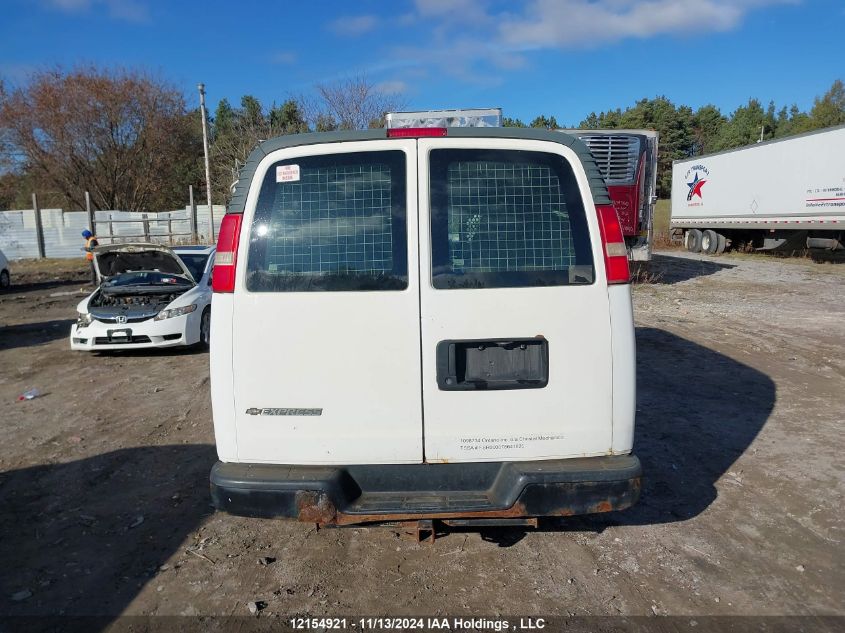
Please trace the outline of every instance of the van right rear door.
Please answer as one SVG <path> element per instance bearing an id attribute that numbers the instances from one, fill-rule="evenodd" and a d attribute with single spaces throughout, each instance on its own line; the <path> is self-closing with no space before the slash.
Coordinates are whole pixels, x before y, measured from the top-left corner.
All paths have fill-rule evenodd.
<path id="1" fill-rule="evenodd" d="M 612 372 L 610 316 L 598 222 L 586 175 L 577 155 L 566 145 L 534 139 L 444 137 L 418 140 L 420 184 L 420 295 L 425 459 L 430 462 L 506 461 L 600 455 L 610 452 L 612 436 Z"/>

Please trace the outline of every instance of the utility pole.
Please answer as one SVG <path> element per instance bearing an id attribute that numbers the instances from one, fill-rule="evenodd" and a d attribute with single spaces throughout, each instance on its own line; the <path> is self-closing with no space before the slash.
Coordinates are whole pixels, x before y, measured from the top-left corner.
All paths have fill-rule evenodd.
<path id="1" fill-rule="evenodd" d="M 190 223 L 191 237 L 194 244 L 198 243 L 197 209 L 194 197 L 193 185 L 189 185 L 189 194 L 190 216 Z"/>
<path id="2" fill-rule="evenodd" d="M 88 191 L 85 191 L 85 202 L 88 219 L 88 227 L 92 234 L 96 236 L 96 227 L 94 211 L 93 211 L 91 203 L 90 194 Z"/>
<path id="3" fill-rule="evenodd" d="M 37 199 L 37 195 L 34 191 L 32 194 L 32 202 L 34 215 L 36 234 L 36 243 L 38 259 L 45 259 L 45 244 L 41 212 Z"/>
<path id="4" fill-rule="evenodd" d="M 205 87 L 203 83 L 199 83 L 197 87 L 199 91 L 202 122 L 204 153 L 205 170 L 208 208 L 209 212 L 210 232 L 211 241 L 215 243 L 215 234 L 213 213 L 209 155 L 208 142 L 207 117 L 205 102 Z"/>

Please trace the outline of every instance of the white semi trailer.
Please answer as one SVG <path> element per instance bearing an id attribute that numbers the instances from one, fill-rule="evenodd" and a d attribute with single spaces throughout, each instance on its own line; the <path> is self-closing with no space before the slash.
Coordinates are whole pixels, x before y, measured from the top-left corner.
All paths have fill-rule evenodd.
<path id="1" fill-rule="evenodd" d="M 726 151 L 673 162 L 671 231 L 674 238 L 683 240 L 688 251 L 720 254 L 729 248 L 744 244 L 760 250 L 783 248 L 842 248 L 845 243 L 845 125 Z"/>

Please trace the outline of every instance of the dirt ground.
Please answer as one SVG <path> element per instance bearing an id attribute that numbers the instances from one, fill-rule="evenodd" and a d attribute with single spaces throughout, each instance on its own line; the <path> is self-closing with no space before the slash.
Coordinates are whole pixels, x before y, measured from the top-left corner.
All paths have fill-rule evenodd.
<path id="1" fill-rule="evenodd" d="M 207 354 L 198 351 L 92 355 L 70 352 L 67 336 L 86 271 L 76 264 L 20 265 L 13 269 L 14 288 L 0 297 L 0 615 L 248 615 L 248 602 L 266 603 L 259 617 L 296 614 L 356 615 L 413 614 L 701 615 L 845 615 L 845 554 L 842 513 L 845 484 L 845 266 L 756 256 L 710 258 L 668 251 L 654 257 L 652 283 L 635 286 L 639 395 L 635 451 L 643 462 L 645 480 L 641 503 L 626 512 L 549 522 L 539 530 L 496 529 L 451 531 L 430 544 L 411 543 L 387 528 L 316 529 L 312 525 L 231 517 L 211 509 L 206 478 L 215 459 L 209 395 Z M 17 396 L 32 386 L 43 391 L 37 399 L 19 402 Z"/>

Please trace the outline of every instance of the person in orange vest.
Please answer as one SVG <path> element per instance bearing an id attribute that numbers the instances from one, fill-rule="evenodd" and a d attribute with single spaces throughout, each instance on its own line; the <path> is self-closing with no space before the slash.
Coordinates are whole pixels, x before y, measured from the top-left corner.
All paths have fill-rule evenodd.
<path id="1" fill-rule="evenodd" d="M 94 264 L 94 258 L 93 251 L 98 245 L 98 241 L 91 231 L 86 229 L 82 231 L 82 236 L 85 240 L 85 246 L 84 248 L 86 259 L 89 263 L 91 272 L 91 281 L 92 285 L 97 285 L 97 276 Z"/>

